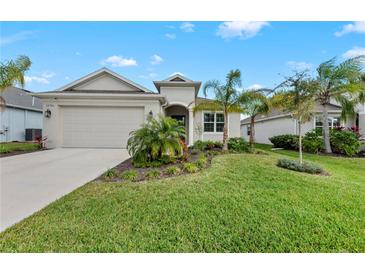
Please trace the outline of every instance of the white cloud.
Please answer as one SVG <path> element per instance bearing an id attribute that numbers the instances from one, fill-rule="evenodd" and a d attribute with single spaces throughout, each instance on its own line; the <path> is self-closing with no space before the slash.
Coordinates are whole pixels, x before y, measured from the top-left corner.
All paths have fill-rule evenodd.
<path id="1" fill-rule="evenodd" d="M 237 37 L 241 39 L 248 39 L 254 37 L 263 27 L 268 26 L 269 26 L 269 22 L 255 21 L 233 21 L 229 22 L 224 22 L 222 23 L 218 26 L 217 35 L 225 39 L 235 38 Z"/>
<path id="2" fill-rule="evenodd" d="M 339 37 L 349 33 L 364 33 L 365 35 L 365 22 L 358 21 L 350 24 L 344 25 L 340 31 L 335 32 L 335 36 Z"/>
<path id="3" fill-rule="evenodd" d="M 32 37 L 34 33 L 34 31 L 22 31 L 15 34 L 9 36 L 1 37 L 0 38 L 0 45 L 2 46 L 14 43 L 20 41 L 25 40 Z"/>
<path id="4" fill-rule="evenodd" d="M 307 70 L 312 68 L 312 64 L 305 62 L 292 61 L 288 61 L 287 63 L 286 61 L 286 65 L 292 69 L 295 70 Z"/>
<path id="5" fill-rule="evenodd" d="M 50 83 L 50 81 L 49 79 L 55 76 L 55 73 L 51 72 L 44 72 L 40 75 L 26 76 L 24 78 L 26 83 L 30 83 L 35 82 L 37 83 L 46 85 Z"/>
<path id="6" fill-rule="evenodd" d="M 347 59 L 347 58 L 351 58 L 356 57 L 361 55 L 365 55 L 365 47 L 353 47 L 353 48 L 345 52 L 342 56 Z"/>
<path id="7" fill-rule="evenodd" d="M 48 84 L 50 83 L 48 79 L 42 77 L 34 76 L 25 76 L 24 78 L 26 83 L 30 83 L 35 82 L 42 84 Z"/>
<path id="8" fill-rule="evenodd" d="M 122 67 L 133 66 L 137 66 L 137 62 L 135 59 L 131 58 L 125 58 L 122 56 L 113 55 L 105 59 L 102 63 L 105 64 L 109 64 L 113 67 Z"/>
<path id="9" fill-rule="evenodd" d="M 156 54 L 155 54 L 151 56 L 150 59 L 150 63 L 153 65 L 157 65 L 163 62 L 163 58 L 160 56 Z"/>
<path id="10" fill-rule="evenodd" d="M 50 78 L 54 77 L 55 75 L 55 73 L 51 72 L 43 72 L 41 75 L 41 77 L 49 79 Z"/>
<path id="11" fill-rule="evenodd" d="M 168 76 L 170 77 L 174 75 L 178 74 L 182 76 L 186 76 L 184 73 L 180 72 L 176 71 L 178 72 L 174 72 Z"/>
<path id="12" fill-rule="evenodd" d="M 259 84 L 255 84 L 248 86 L 247 89 L 251 90 L 255 90 L 263 88 L 263 86 Z"/>
<path id="13" fill-rule="evenodd" d="M 155 79 L 159 76 L 157 75 L 159 74 L 153 72 L 149 73 L 146 75 L 141 75 L 140 77 L 144 79 Z"/>
<path id="14" fill-rule="evenodd" d="M 77 51 L 76 53 L 75 51 L 75 55 L 80 56 L 81 54 L 81 53 Z"/>
<path id="15" fill-rule="evenodd" d="M 172 33 L 166 33 L 165 36 L 166 38 L 171 40 L 176 39 L 176 34 Z"/>
<path id="16" fill-rule="evenodd" d="M 185 32 L 194 32 L 194 24 L 193 24 L 189 22 L 185 22 L 180 25 L 180 29 Z"/>

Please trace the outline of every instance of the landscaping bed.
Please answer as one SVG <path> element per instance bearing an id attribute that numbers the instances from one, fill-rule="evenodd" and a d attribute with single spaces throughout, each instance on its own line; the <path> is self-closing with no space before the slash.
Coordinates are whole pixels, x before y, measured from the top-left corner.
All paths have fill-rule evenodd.
<path id="1" fill-rule="evenodd" d="M 179 176 L 185 174 L 194 173 L 211 165 L 212 158 L 216 155 L 222 154 L 222 150 L 212 150 L 204 152 L 199 150 L 189 149 L 188 156 L 186 160 L 179 159 L 175 162 L 164 164 L 154 167 L 134 167 L 132 157 L 126 160 L 106 172 L 93 181 L 122 182 L 127 182 L 129 181 L 138 182 L 146 180 L 164 178 Z M 189 166 L 195 166 L 198 168 L 188 169 L 189 164 L 193 164 Z M 126 176 L 122 175 L 126 174 Z"/>

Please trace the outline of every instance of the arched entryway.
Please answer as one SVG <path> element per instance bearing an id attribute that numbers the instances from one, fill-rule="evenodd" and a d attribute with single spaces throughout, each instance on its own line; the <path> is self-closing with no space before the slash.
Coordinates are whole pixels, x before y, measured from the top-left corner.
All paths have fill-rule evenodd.
<path id="1" fill-rule="evenodd" d="M 165 115 L 167 116 L 175 119 L 182 122 L 183 123 L 185 127 L 186 137 L 186 143 L 189 144 L 189 113 L 188 109 L 184 106 L 180 105 L 169 105 L 169 106 L 165 108 Z"/>

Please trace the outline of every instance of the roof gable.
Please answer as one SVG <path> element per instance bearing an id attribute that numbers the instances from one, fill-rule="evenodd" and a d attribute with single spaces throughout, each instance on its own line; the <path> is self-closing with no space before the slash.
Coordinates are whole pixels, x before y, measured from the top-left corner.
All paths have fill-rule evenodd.
<path id="1" fill-rule="evenodd" d="M 58 91 L 88 91 L 86 90 L 95 91 L 99 90 L 102 91 L 110 91 L 133 92 L 146 92 L 150 93 L 151 91 L 144 87 L 116 73 L 106 68 L 102 68 L 79 79 L 69 84 L 58 89 Z"/>
<path id="2" fill-rule="evenodd" d="M 171 75 L 170 77 L 162 81 L 177 82 L 193 82 L 193 81 L 178 73 Z"/>

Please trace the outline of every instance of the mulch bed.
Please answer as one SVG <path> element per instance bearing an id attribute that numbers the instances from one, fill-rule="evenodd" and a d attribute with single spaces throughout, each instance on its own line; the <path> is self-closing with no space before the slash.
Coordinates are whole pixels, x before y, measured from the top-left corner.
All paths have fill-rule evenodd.
<path id="1" fill-rule="evenodd" d="M 184 170 L 182 166 L 184 163 L 191 162 L 193 163 L 200 158 L 202 154 L 206 156 L 207 162 L 206 166 L 203 168 L 208 168 L 211 164 L 212 158 L 215 157 L 211 154 L 202 152 L 195 154 L 189 154 L 187 161 L 182 161 L 180 160 L 174 163 L 167 164 L 157 167 L 135 168 L 132 163 L 132 159 L 130 158 L 122 162 L 113 168 L 113 169 L 117 171 L 118 175 L 126 171 L 132 170 L 136 170 L 138 173 L 138 178 L 132 182 L 138 182 L 148 180 L 147 176 L 146 176 L 149 171 L 154 170 L 159 171 L 161 174 L 157 179 L 180 176 L 184 174 L 188 174 L 188 172 Z M 112 178 L 106 178 L 103 174 L 97 178 L 93 181 L 122 182 L 126 182 L 129 181 L 124 179 L 119 176 Z M 182 171 L 178 174 L 173 174 L 175 175 L 168 174 L 164 172 L 167 168 L 174 166 L 178 167 Z"/>

